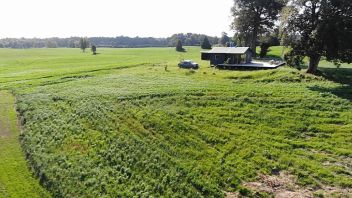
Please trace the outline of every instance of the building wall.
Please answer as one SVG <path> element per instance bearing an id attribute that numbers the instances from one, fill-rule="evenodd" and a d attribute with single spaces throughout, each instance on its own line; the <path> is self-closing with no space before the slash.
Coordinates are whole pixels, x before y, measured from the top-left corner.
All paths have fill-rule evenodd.
<path id="1" fill-rule="evenodd" d="M 211 54 L 207 53 L 201 53 L 201 60 L 211 60 Z"/>
<path id="2" fill-rule="evenodd" d="M 211 65 L 215 65 L 222 64 L 225 62 L 225 54 L 211 54 L 211 60 L 210 58 L 211 62 Z"/>
<path id="3" fill-rule="evenodd" d="M 230 61 L 229 64 L 233 64 L 250 63 L 252 60 L 252 53 L 249 49 L 245 54 L 239 55 L 241 54 L 210 54 L 212 53 L 206 54 L 202 54 L 202 60 L 210 60 L 210 64 L 213 65 L 224 64 L 230 57 Z"/>

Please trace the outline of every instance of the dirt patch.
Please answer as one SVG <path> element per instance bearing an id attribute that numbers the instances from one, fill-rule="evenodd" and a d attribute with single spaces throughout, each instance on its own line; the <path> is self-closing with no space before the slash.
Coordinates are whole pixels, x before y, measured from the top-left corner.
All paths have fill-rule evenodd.
<path id="1" fill-rule="evenodd" d="M 275 175 L 260 175 L 258 182 L 248 182 L 243 184 L 243 186 L 255 192 L 264 192 L 272 195 L 277 198 L 301 198 L 320 197 L 318 196 L 327 197 L 343 197 L 350 198 L 352 194 L 352 189 L 340 189 L 342 188 L 324 186 L 319 189 L 315 189 L 307 187 L 305 188 L 300 186 L 296 184 L 296 177 L 284 171 L 283 171 Z"/>
<path id="2" fill-rule="evenodd" d="M 226 197 L 227 198 L 238 198 L 239 197 L 239 193 L 237 192 L 224 192 Z"/>
<path id="3" fill-rule="evenodd" d="M 312 197 L 312 195 L 309 191 L 300 189 L 295 183 L 295 178 L 285 172 L 280 172 L 279 174 L 275 175 L 260 175 L 259 177 L 259 181 L 257 182 L 249 182 L 244 184 L 244 186 L 254 191 L 264 192 L 272 194 L 276 197 L 301 197 L 303 198 L 308 197 Z"/>

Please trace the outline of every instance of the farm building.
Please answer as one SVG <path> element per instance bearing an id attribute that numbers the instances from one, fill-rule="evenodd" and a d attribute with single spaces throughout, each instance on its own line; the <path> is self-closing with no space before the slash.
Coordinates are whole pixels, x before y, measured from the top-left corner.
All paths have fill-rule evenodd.
<path id="1" fill-rule="evenodd" d="M 212 50 L 208 51 L 202 51 L 201 54 L 201 59 L 204 60 L 210 60 L 210 64 L 213 65 L 217 66 L 223 64 L 233 65 L 240 64 L 246 64 L 251 63 L 252 59 L 252 52 L 249 47 L 214 47 Z"/>

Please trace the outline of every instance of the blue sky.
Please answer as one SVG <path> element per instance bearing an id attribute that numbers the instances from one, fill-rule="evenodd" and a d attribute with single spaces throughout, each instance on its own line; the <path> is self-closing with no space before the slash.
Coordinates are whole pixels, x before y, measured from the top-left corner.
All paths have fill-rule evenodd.
<path id="1" fill-rule="evenodd" d="M 185 33 L 189 32 L 196 33 L 202 33 L 214 36 L 219 36 L 224 31 L 233 34 L 229 27 L 231 21 L 230 10 L 234 0 L 122 0 L 124 1 L 116 0 L 1 0 L 0 24 L 1 26 L 0 33 L 0 37 L 25 37 L 30 38 L 35 37 L 39 38 L 52 37 L 87 36 L 116 36 L 123 35 L 127 36 L 156 37 L 166 37 L 179 32 Z"/>

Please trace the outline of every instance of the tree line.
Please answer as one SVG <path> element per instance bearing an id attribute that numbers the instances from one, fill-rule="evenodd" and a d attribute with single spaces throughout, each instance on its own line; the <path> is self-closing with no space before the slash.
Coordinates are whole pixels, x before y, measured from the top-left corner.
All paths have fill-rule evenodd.
<path id="1" fill-rule="evenodd" d="M 124 36 L 114 37 L 93 37 L 87 38 L 90 44 L 99 47 L 124 48 L 151 47 L 169 47 L 176 46 L 179 39 L 183 45 L 190 46 L 200 46 L 206 36 L 211 44 L 212 45 L 217 44 L 220 38 L 216 37 L 207 36 L 203 34 L 184 33 L 179 33 L 167 38 L 139 37 L 128 37 Z M 0 48 L 62 48 L 81 48 L 80 41 L 83 38 L 77 37 L 71 37 L 69 38 L 46 38 L 42 39 L 38 38 L 8 38 L 0 39 Z"/>
<path id="2" fill-rule="evenodd" d="M 203 34 L 183 33 L 173 35 L 167 38 L 156 38 L 126 37 L 122 36 L 118 37 L 96 37 L 88 38 L 89 43 L 97 47 L 118 47 L 122 48 L 141 47 L 166 47 L 177 46 L 177 51 L 183 51 L 182 45 L 191 46 L 200 46 L 204 49 L 209 49 L 213 46 L 249 46 L 255 53 L 257 46 L 261 47 L 260 57 L 264 57 L 270 46 L 284 45 L 292 49 L 287 53 L 282 55 L 289 65 L 300 67 L 305 56 L 309 58 L 308 73 L 316 73 L 320 60 L 325 59 L 338 65 L 344 62 L 352 63 L 352 0 L 235 0 L 231 12 L 234 19 L 231 26 L 235 33 L 233 37 L 229 37 L 226 33 L 222 33 L 221 37 L 211 37 Z M 81 47 L 80 41 L 79 37 L 66 38 L 28 39 L 24 38 L 16 39 L 10 38 L 0 39 L 0 48 L 40 48 L 69 47 L 77 48 Z"/>

